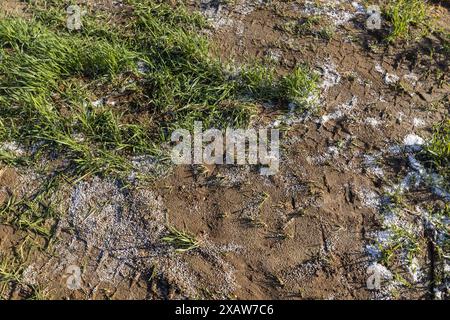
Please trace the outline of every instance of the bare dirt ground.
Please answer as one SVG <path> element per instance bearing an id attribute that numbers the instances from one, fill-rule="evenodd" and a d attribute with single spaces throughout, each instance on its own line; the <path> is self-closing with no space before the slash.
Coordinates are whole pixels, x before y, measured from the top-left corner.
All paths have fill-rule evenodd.
<path id="1" fill-rule="evenodd" d="M 443 204 L 446 200 L 434 194 L 423 184 L 415 184 L 404 178 L 412 175 L 408 160 L 409 151 L 431 136 L 433 125 L 448 118 L 448 57 L 430 54 L 430 48 L 439 48 L 439 40 L 431 36 L 416 42 L 403 42 L 387 46 L 380 42 L 380 32 L 368 32 L 364 27 L 366 16 L 361 10 L 363 4 L 349 1 L 230 1 L 226 4 L 214 0 L 188 3 L 191 9 L 200 11 L 210 20 L 213 27 L 205 32 L 214 44 L 216 54 L 225 59 L 233 59 L 237 64 L 263 57 L 282 74 L 299 63 L 309 63 L 321 76 L 320 113 L 286 118 L 269 105 L 258 119 L 259 123 L 285 122 L 289 130 L 283 131 L 280 172 L 272 177 L 261 177 L 256 167 L 242 166 L 175 167 L 166 176 L 125 193 L 114 180 L 93 178 L 68 187 L 60 205 L 67 207 L 66 214 L 59 218 L 50 241 L 7 225 L 0 225 L 0 249 L 2 253 L 26 256 L 22 267 L 23 282 L 4 289 L 3 298 L 20 299 L 30 297 L 30 287 L 45 298 L 96 299 L 174 299 L 197 298 L 256 299 L 376 299 L 445 298 L 445 290 L 435 286 L 436 261 L 427 236 L 427 207 L 432 204 Z M 392 264 L 379 267 L 385 271 L 381 290 L 369 290 L 366 285 L 368 266 L 378 262 L 379 244 L 383 245 L 383 232 L 394 226 L 406 226 L 422 239 L 420 251 L 407 263 L 400 252 Z M 0 203 L 24 192 L 40 179 L 39 175 L 0 165 Z M 180 254 L 161 241 L 168 223 L 180 229 L 188 230 L 200 240 L 200 248 Z M 326 26 L 334 30 L 330 39 L 311 34 L 299 35 L 287 32 L 280 26 L 313 13 L 323 18 L 319 29 Z M 402 210 L 390 225 L 382 213 L 383 196 L 399 186 L 404 196 Z M 67 268 L 70 264 L 80 266 L 82 273 L 82 288 L 74 291 L 67 289 Z M 447 29 L 450 25 L 448 7 L 434 2 L 432 6 L 438 22 Z M 14 1 L 1 3 L 1 10 L 19 10 Z"/>

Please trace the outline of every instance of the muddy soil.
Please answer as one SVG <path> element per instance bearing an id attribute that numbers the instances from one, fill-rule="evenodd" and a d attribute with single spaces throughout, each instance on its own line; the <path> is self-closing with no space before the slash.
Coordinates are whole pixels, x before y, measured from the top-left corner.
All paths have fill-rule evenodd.
<path id="1" fill-rule="evenodd" d="M 402 286 L 387 277 L 382 290 L 369 290 L 367 268 L 376 260 L 369 250 L 385 227 L 380 216 L 380 202 L 387 189 L 407 175 L 408 165 L 405 148 L 415 144 L 414 137 L 426 140 L 431 136 L 433 125 L 448 117 L 448 57 L 430 55 L 429 48 L 439 48 L 439 41 L 433 35 L 416 42 L 401 42 L 387 47 L 382 41 L 383 32 L 368 32 L 364 26 L 366 16 L 361 10 L 362 5 L 349 1 L 237 1 L 226 4 L 220 1 L 187 2 L 191 10 L 199 10 L 211 21 L 212 27 L 204 32 L 212 41 L 216 54 L 237 64 L 262 59 L 283 73 L 300 63 L 307 63 L 322 76 L 318 113 L 277 119 L 286 122 L 289 129 L 281 133 L 282 157 L 279 174 L 271 177 L 260 176 L 257 168 L 246 166 L 175 167 L 171 173 L 138 189 L 125 192 L 115 181 L 93 178 L 67 188 L 68 211 L 56 224 L 51 250 L 38 237 L 5 225 L 0 227 L 0 248 L 2 253 L 17 254 L 21 247 L 34 248 L 24 265 L 25 284 L 42 288 L 47 298 L 96 299 L 172 299 L 195 298 L 258 299 L 321 299 L 434 298 L 431 285 L 433 257 L 426 249 L 416 257 L 422 276 L 417 278 L 412 274 L 402 274 L 413 286 Z M 303 18 L 314 13 L 324 18 L 318 28 L 329 27 L 334 31 L 330 40 L 314 34 L 293 34 L 280 27 L 292 20 Z M 167 231 L 166 224 L 189 231 L 200 240 L 200 248 L 180 254 L 160 240 Z M 30 176 L 8 167 L 0 167 L 0 202 L 6 201 L 11 194 L 20 193 Z M 406 201 L 415 207 L 444 201 L 423 187 L 411 190 Z M 69 265 L 80 266 L 82 282 L 80 290 L 71 291 L 66 287 Z M 26 285 L 19 284 L 4 291 L 4 298 L 24 298 L 29 293 Z M 446 28 L 450 26 L 448 8 L 433 3 L 438 22 Z M 264 123 L 275 121 L 278 113 L 269 106 L 257 121 Z M 417 227 L 417 232 L 424 235 L 421 219 L 411 216 L 403 220 Z M 7 1 L 6 10 L 19 10 L 15 2 Z"/>

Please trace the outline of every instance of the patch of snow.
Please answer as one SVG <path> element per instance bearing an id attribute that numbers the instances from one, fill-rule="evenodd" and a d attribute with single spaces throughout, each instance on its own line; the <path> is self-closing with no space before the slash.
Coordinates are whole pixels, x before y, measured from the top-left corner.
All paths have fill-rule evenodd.
<path id="1" fill-rule="evenodd" d="M 328 61 L 320 67 L 323 81 L 321 85 L 320 86 L 323 90 L 325 92 L 330 88 L 340 83 L 342 77 L 341 76 L 339 72 L 338 72 L 334 63 L 330 61 Z"/>
<path id="2" fill-rule="evenodd" d="M 384 82 L 389 85 L 391 84 L 395 84 L 396 83 L 400 80 L 399 76 L 398 76 L 395 74 L 386 73 L 384 77 Z"/>
<path id="3" fill-rule="evenodd" d="M 414 134 L 409 134 L 405 136 L 403 140 L 403 143 L 407 150 L 415 151 L 419 151 L 421 150 L 424 143 L 424 139 Z"/>
<path id="4" fill-rule="evenodd" d="M 416 86 L 416 85 L 418 81 L 418 77 L 417 75 L 413 73 L 410 73 L 405 75 L 404 74 L 403 79 L 409 83 L 414 86 Z"/>
<path id="5" fill-rule="evenodd" d="M 376 119 L 371 117 L 369 117 L 365 119 L 364 123 L 369 125 L 373 127 L 377 127 L 380 123 L 381 122 Z"/>
<path id="6" fill-rule="evenodd" d="M 139 72 L 144 73 L 148 73 L 150 70 L 148 65 L 143 61 L 138 61 L 137 64 L 137 68 Z"/>
<path id="7" fill-rule="evenodd" d="M 375 66 L 375 70 L 380 73 L 384 74 L 385 72 L 385 71 L 380 64 L 377 63 Z"/>
<path id="8" fill-rule="evenodd" d="M 381 203 L 381 201 L 380 197 L 377 193 L 372 190 L 365 188 L 357 191 L 358 196 L 361 200 L 362 203 L 365 207 L 375 209 L 379 207 Z"/>
<path id="9" fill-rule="evenodd" d="M 383 169 L 378 165 L 377 161 L 377 157 L 376 157 L 369 155 L 364 155 L 363 158 L 363 164 L 366 168 L 368 172 L 373 174 L 378 177 L 383 177 L 384 175 Z"/>
<path id="10" fill-rule="evenodd" d="M 215 29 L 220 29 L 226 27 L 232 27 L 234 26 L 243 31 L 243 22 L 233 17 L 233 12 L 240 16 L 240 20 L 244 16 L 245 16 L 251 13 L 264 4 L 264 0 L 237 1 L 230 6 L 226 4 L 221 3 L 215 0 L 201 0 L 200 5 L 200 9 L 203 15 L 205 16 Z"/>
<path id="11" fill-rule="evenodd" d="M 270 60 L 277 63 L 281 61 L 282 57 L 282 51 L 278 49 L 270 49 L 266 51 L 265 56 Z"/>
<path id="12" fill-rule="evenodd" d="M 95 101 L 91 102 L 92 106 L 97 107 L 99 107 L 103 105 L 104 103 L 104 99 L 102 98 L 100 99 L 99 99 Z"/>
<path id="13" fill-rule="evenodd" d="M 303 14 L 312 15 L 320 15 L 329 17 L 335 26 L 340 26 L 348 22 L 355 17 L 355 14 L 344 9 L 339 7 L 343 5 L 342 1 L 334 0 L 330 0 L 323 3 L 319 6 L 313 1 L 305 1 L 302 11 Z"/>
<path id="14" fill-rule="evenodd" d="M 442 177 L 435 173 L 428 173 L 424 166 L 411 154 L 408 157 L 408 162 L 410 166 L 419 177 L 420 178 L 425 181 L 429 184 L 433 193 L 446 201 L 450 201 L 450 193 L 446 191 L 442 185 L 443 181 Z"/>
<path id="15" fill-rule="evenodd" d="M 22 274 L 22 281 L 28 285 L 35 285 L 39 282 L 37 281 L 38 275 L 38 273 L 34 265 L 35 264 L 30 264 L 30 265 L 26 267 Z"/>
<path id="16" fill-rule="evenodd" d="M 414 117 L 413 120 L 413 125 L 415 128 L 419 128 L 424 127 L 426 123 L 425 122 L 423 119 Z"/>
<path id="17" fill-rule="evenodd" d="M 25 155 L 26 151 L 20 146 L 19 146 L 17 142 L 11 141 L 13 142 L 5 142 L 0 146 L 0 150 L 2 150 L 6 152 L 14 154 L 16 156 L 21 156 Z"/>
<path id="18" fill-rule="evenodd" d="M 365 7 L 361 4 L 355 1 L 354 2 L 353 0 L 352 5 L 358 13 L 362 13 L 365 14 L 366 12 Z"/>
<path id="19" fill-rule="evenodd" d="M 334 120 L 342 118 L 345 115 L 349 113 L 349 111 L 350 111 L 356 107 L 358 101 L 358 97 L 357 96 L 353 96 L 351 100 L 349 102 L 342 104 L 336 108 L 334 112 L 324 115 L 318 120 L 318 123 L 322 124 L 322 125 L 331 120 Z"/>
<path id="20" fill-rule="evenodd" d="M 385 151 L 386 151 L 388 155 L 395 156 L 399 156 L 403 151 L 403 146 L 396 144 L 391 144 L 393 145 L 389 145 Z"/>
<path id="21" fill-rule="evenodd" d="M 377 72 L 382 74 L 384 77 L 383 79 L 386 84 L 388 84 L 388 85 L 397 83 L 400 79 L 396 74 L 392 74 L 387 72 L 379 63 L 377 63 L 374 68 Z"/>

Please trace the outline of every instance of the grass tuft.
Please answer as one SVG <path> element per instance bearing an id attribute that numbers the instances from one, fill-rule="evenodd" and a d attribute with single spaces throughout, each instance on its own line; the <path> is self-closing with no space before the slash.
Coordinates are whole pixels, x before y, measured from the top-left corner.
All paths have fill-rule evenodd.
<path id="1" fill-rule="evenodd" d="M 188 252 L 186 251 L 192 250 L 199 247 L 199 241 L 192 235 L 184 231 L 179 230 L 174 227 L 169 227 L 169 234 L 161 239 L 166 243 L 171 245 L 176 248 L 175 251 L 179 253 Z"/>
<path id="2" fill-rule="evenodd" d="M 385 10 L 385 14 L 390 22 L 392 23 L 392 30 L 387 39 L 390 43 L 398 39 L 409 39 L 412 35 L 412 29 L 413 27 L 421 30 L 422 34 L 426 33 L 428 29 L 428 6 L 425 0 L 396 0 L 390 1 Z"/>
<path id="3" fill-rule="evenodd" d="M 433 136 L 430 142 L 425 149 L 425 156 L 428 161 L 433 167 L 444 179 L 444 181 L 447 181 L 446 187 L 450 189 L 450 124 L 450 120 L 447 120 L 442 123 L 436 126 Z"/>

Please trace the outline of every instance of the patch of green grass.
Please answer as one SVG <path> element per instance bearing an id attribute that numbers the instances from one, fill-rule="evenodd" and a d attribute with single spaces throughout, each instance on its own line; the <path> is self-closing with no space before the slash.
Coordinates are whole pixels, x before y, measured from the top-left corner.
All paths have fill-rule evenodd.
<path id="1" fill-rule="evenodd" d="M 18 156 L 11 152 L 0 149 L 0 162 L 7 165 L 32 167 L 47 176 L 47 180 L 73 183 L 93 175 L 115 177 L 128 186 L 128 178 L 134 170 L 132 160 L 135 156 L 146 155 L 164 159 L 165 155 L 161 146 L 167 142 L 173 129 L 191 128 L 194 122 L 201 120 L 204 127 L 247 127 L 261 104 L 269 101 L 284 108 L 291 101 L 303 109 L 309 108 L 310 98 L 317 88 L 318 78 L 310 69 L 300 66 L 287 75 L 281 76 L 272 69 L 256 64 L 230 70 L 225 63 L 212 56 L 208 40 L 200 32 L 209 26 L 199 14 L 191 13 L 182 6 L 175 7 L 155 1 L 124 0 L 128 10 L 110 11 L 104 10 L 88 11 L 83 17 L 82 31 L 72 32 L 66 29 L 66 0 L 29 1 L 27 10 L 32 18 L 10 17 L 0 20 L 0 145 L 13 142 L 25 151 L 25 156 Z M 59 183 L 49 186 L 44 183 L 38 190 L 19 198 L 12 196 L 0 207 L 0 222 L 50 238 L 54 221 L 59 212 L 55 195 L 59 194 Z M 172 242 L 183 250 L 195 247 L 198 243 L 186 234 L 171 230 Z"/>
<path id="2" fill-rule="evenodd" d="M 391 237 L 388 245 L 380 247 L 381 251 L 381 262 L 388 266 L 392 263 L 395 258 L 402 254 L 406 254 L 409 263 L 411 264 L 412 259 L 421 251 L 421 245 L 419 237 L 407 230 L 401 227 L 395 226 L 390 227 Z"/>
<path id="3" fill-rule="evenodd" d="M 442 123 L 436 126 L 431 140 L 425 148 L 425 157 L 431 165 L 447 182 L 445 187 L 450 188 L 450 124 L 450 120 L 447 120 Z"/>
<path id="4" fill-rule="evenodd" d="M 71 32 L 65 29 L 65 1 L 50 0 L 44 3 L 32 2 L 29 6 L 33 19 L 11 18 L 0 20 L 0 49 L 2 53 L 2 63 L 0 67 L 0 115 L 9 121 L 8 126 L 0 122 L 0 141 L 15 141 L 25 148 L 39 147 L 32 160 L 37 162 L 40 157 L 55 157 L 65 160 L 65 172 L 80 177 L 96 174 L 125 177 L 132 168 L 129 156 L 142 154 L 161 156 L 160 144 L 166 142 L 172 130 L 181 127 L 190 128 L 195 120 L 201 120 L 207 127 L 246 127 L 256 113 L 258 103 L 270 101 L 281 103 L 293 102 L 304 107 L 311 92 L 316 87 L 317 77 L 308 69 L 300 67 L 290 74 L 280 77 L 272 70 L 259 66 L 244 67 L 238 74 L 230 74 L 219 60 L 211 57 L 208 40 L 198 32 L 208 25 L 200 15 L 190 13 L 181 6 L 176 8 L 154 1 L 125 1 L 133 10 L 113 16 L 105 11 L 87 13 L 83 18 L 84 28 L 79 32 Z M 120 92 L 128 97 L 128 102 L 113 107 L 109 105 L 93 105 L 92 100 L 112 92 Z M 0 159 L 8 163 L 16 161 L 4 153 Z M 143 112 L 151 115 L 147 122 L 141 121 Z"/>
<path id="5" fill-rule="evenodd" d="M 275 82 L 276 78 L 275 70 L 273 69 L 264 67 L 257 64 L 250 67 L 245 68 L 241 73 L 242 80 L 243 84 L 242 89 L 250 96 L 252 96 L 262 100 L 267 100 L 276 99 L 278 92 L 277 87 Z"/>
<path id="6" fill-rule="evenodd" d="M 72 160 L 71 164 L 76 166 L 80 174 L 91 172 L 113 172 L 117 166 L 120 151 L 127 148 L 135 149 L 142 146 L 143 139 L 136 139 L 137 133 L 133 126 L 119 123 L 118 116 L 110 110 L 95 109 L 87 102 L 81 104 L 73 99 L 67 89 L 70 78 L 110 79 L 118 73 L 133 68 L 136 55 L 123 46 L 100 40 L 88 40 L 77 37 L 62 37 L 51 31 L 37 22 L 29 22 L 19 19 L 10 19 L 0 22 L 0 43 L 9 49 L 10 54 L 4 55 L 0 69 L 0 92 L 4 98 L 0 107 L 0 114 L 11 121 L 13 130 L 7 130 L 3 135 L 14 141 L 18 141 L 25 146 L 40 144 L 42 149 L 46 149 L 50 152 L 58 152 Z M 92 139 L 83 143 L 73 138 L 77 133 Z M 55 97 L 67 98 L 61 101 Z"/>
<path id="7" fill-rule="evenodd" d="M 0 298 L 6 298 L 5 295 L 8 291 L 8 286 L 13 283 L 18 283 L 21 281 L 21 277 L 23 270 L 23 266 L 20 266 L 20 263 L 18 263 L 17 259 L 3 255 L 0 255 Z"/>
<path id="8" fill-rule="evenodd" d="M 294 103 L 298 106 L 304 109 L 310 108 L 313 104 L 313 98 L 317 95 L 319 77 L 306 66 L 301 65 L 296 67 L 292 72 L 277 80 L 274 70 L 265 68 L 259 65 L 246 69 L 242 73 L 242 79 L 245 84 L 244 89 L 247 93 L 258 99 L 265 100 L 280 101 L 286 103 Z"/>
<path id="9" fill-rule="evenodd" d="M 330 41 L 334 36 L 335 32 L 335 28 L 331 26 L 327 26 L 322 28 L 321 28 L 318 33 L 319 36 L 323 39 L 327 41 Z"/>
<path id="10" fill-rule="evenodd" d="M 187 232 L 179 230 L 174 227 L 169 227 L 169 234 L 161 239 L 162 241 L 176 248 L 175 250 L 177 253 L 181 253 L 189 251 L 199 247 L 199 242 L 194 236 Z"/>
<path id="11" fill-rule="evenodd" d="M 297 66 L 293 72 L 287 75 L 281 79 L 280 86 L 280 90 L 287 101 L 295 103 L 299 107 L 306 109 L 311 108 L 314 104 L 314 100 L 318 94 L 318 90 L 319 76 L 313 72 L 306 66 Z"/>
<path id="12" fill-rule="evenodd" d="M 55 222 L 54 218 L 58 216 L 57 210 L 51 200 L 53 194 L 57 187 L 57 180 L 50 180 L 43 184 L 45 185 L 29 195 L 19 199 L 12 195 L 8 199 L 7 201 L 0 206 L 0 223 L 14 226 L 18 229 L 30 231 L 45 237 L 50 238 L 51 234 L 51 230 Z"/>
<path id="13" fill-rule="evenodd" d="M 385 9 L 385 14 L 392 25 L 392 30 L 386 39 L 390 42 L 400 39 L 409 39 L 412 35 L 412 28 L 416 28 L 420 30 L 423 36 L 429 28 L 428 23 L 429 18 L 427 14 L 428 12 L 428 6 L 425 0 L 394 0 L 389 2 Z"/>

